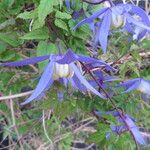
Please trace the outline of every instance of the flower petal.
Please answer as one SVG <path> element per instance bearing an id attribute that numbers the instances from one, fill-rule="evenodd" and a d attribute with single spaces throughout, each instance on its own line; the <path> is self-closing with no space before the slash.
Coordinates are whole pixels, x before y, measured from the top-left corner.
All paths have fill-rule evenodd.
<path id="1" fill-rule="evenodd" d="M 57 63 L 62 64 L 70 64 L 72 62 L 77 60 L 78 58 L 79 57 L 75 54 L 73 52 L 71 49 L 68 49 L 67 53 L 63 56 L 64 57 L 58 60 L 56 60 Z"/>
<path id="2" fill-rule="evenodd" d="M 132 133 L 135 139 L 138 143 L 142 145 L 146 145 L 146 141 L 145 143 L 144 139 L 140 133 L 134 122 L 127 116 L 129 115 L 125 115 L 124 118 L 124 120 L 128 126 L 129 129 Z"/>
<path id="3" fill-rule="evenodd" d="M 53 82 L 52 75 L 53 75 L 54 63 L 52 60 L 48 65 L 43 73 L 37 86 L 36 87 L 36 88 L 32 94 L 25 102 L 21 103 L 21 105 L 24 105 L 38 98 L 38 96 L 40 96 L 44 91 L 45 93 L 45 89 L 47 90 L 49 85 L 49 87 L 51 86 Z"/>
<path id="4" fill-rule="evenodd" d="M 79 61 L 92 64 L 92 65 L 96 65 L 97 62 L 98 65 L 102 65 L 107 67 L 111 70 L 116 71 L 116 69 L 112 67 L 108 64 L 105 62 L 101 60 L 97 59 L 87 56 L 79 54 L 78 53 L 79 58 L 78 59 Z M 96 64 L 94 64 L 94 63 L 95 63 Z"/>
<path id="5" fill-rule="evenodd" d="M 100 30 L 99 33 L 99 41 L 101 46 L 104 53 L 106 53 L 107 45 L 108 38 L 111 22 L 111 10 L 108 10 L 105 14 L 105 15 L 101 24 Z"/>
<path id="6" fill-rule="evenodd" d="M 142 23 L 139 21 L 138 21 L 132 17 L 130 16 L 132 15 L 130 15 L 127 13 L 123 15 L 127 18 L 127 19 L 129 23 L 131 23 L 135 24 L 135 25 L 140 27 L 144 29 L 150 30 L 150 26 L 144 25 L 142 21 Z"/>
<path id="7" fill-rule="evenodd" d="M 65 0 L 65 4 L 68 10 L 69 12 L 71 7 L 70 4 L 70 0 Z"/>
<path id="8" fill-rule="evenodd" d="M 57 97 L 60 102 L 62 102 L 64 99 L 64 92 L 59 90 L 58 92 L 57 90 Z"/>
<path id="9" fill-rule="evenodd" d="M 94 14 L 89 17 L 85 19 L 84 19 L 78 23 L 75 27 L 72 28 L 72 30 L 76 30 L 78 28 L 83 24 L 92 22 L 92 21 L 102 14 L 108 10 L 108 8 L 105 8 L 101 10 L 94 13 Z"/>
<path id="10" fill-rule="evenodd" d="M 11 62 L 1 63 L 0 66 L 4 66 L 15 67 L 23 66 L 37 63 L 43 61 L 47 59 L 49 59 L 50 55 L 46 55 L 44 56 L 39 56 L 26 59 L 19 61 Z"/>
<path id="11" fill-rule="evenodd" d="M 139 7 L 134 5 L 128 4 L 125 5 L 130 5 L 131 8 L 130 11 L 132 14 L 135 14 L 141 17 L 143 23 L 144 23 L 149 26 L 150 26 L 150 23 L 149 18 L 145 11 Z"/>
<path id="12" fill-rule="evenodd" d="M 71 80 L 72 80 L 71 83 L 72 81 L 74 86 L 75 85 L 76 89 L 77 87 L 80 92 L 85 92 L 86 90 L 84 86 L 82 85 L 80 81 L 75 74 L 74 75 Z"/>
<path id="13" fill-rule="evenodd" d="M 141 78 L 135 78 L 137 79 L 133 79 L 125 82 L 116 86 L 121 87 L 123 87 L 127 90 L 121 93 L 126 93 L 131 91 L 139 87 L 139 86 L 141 82 Z"/>
<path id="14" fill-rule="evenodd" d="M 77 77 L 84 86 L 92 92 L 97 95 L 103 99 L 107 99 L 107 98 L 100 94 L 95 88 L 91 86 L 88 82 L 80 72 L 79 70 L 74 63 L 71 63 L 70 65 L 74 72 Z"/>

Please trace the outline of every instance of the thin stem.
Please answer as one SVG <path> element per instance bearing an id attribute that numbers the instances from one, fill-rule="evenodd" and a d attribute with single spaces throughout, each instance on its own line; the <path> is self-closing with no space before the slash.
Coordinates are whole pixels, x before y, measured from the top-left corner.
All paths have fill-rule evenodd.
<path id="1" fill-rule="evenodd" d="M 10 99 L 10 106 L 12 118 L 12 125 L 13 125 L 18 138 L 19 139 L 21 138 L 19 134 L 18 130 L 16 126 L 15 114 L 14 111 L 13 101 L 14 100 Z M 23 145 L 21 141 L 22 140 L 19 141 L 20 149 L 23 150 L 24 150 Z"/>
<path id="2" fill-rule="evenodd" d="M 119 110 L 116 104 L 113 100 L 101 85 L 94 76 L 90 69 L 84 64 L 85 63 L 80 62 L 82 65 L 87 71 L 97 84 L 99 87 L 105 94 L 111 103 L 114 108 L 115 108 L 118 113 L 120 117 L 124 122 L 129 131 L 131 134 L 136 145 L 136 149 L 139 150 L 140 150 L 137 142 L 133 134 L 130 130 L 130 128 L 126 122 L 127 121 L 124 121 L 124 116 L 123 112 Z"/>
<path id="3" fill-rule="evenodd" d="M 11 99 L 15 99 L 16 98 L 28 96 L 28 95 L 32 94 L 34 90 L 32 90 L 30 91 L 21 93 L 7 96 L 4 96 L 0 97 L 0 101 Z"/>
<path id="4" fill-rule="evenodd" d="M 100 0 L 96 2 L 92 2 L 87 0 L 81 0 L 84 2 L 95 5 L 103 3 L 104 2 L 108 0 Z"/>
<path id="5" fill-rule="evenodd" d="M 52 148 L 53 146 L 54 148 L 53 143 L 48 134 L 46 129 L 45 120 L 45 113 L 43 109 L 43 120 L 42 118 L 43 122 L 42 120 L 43 124 L 42 122 L 43 125 L 44 133 L 46 137 L 49 141 L 52 146 Z"/>

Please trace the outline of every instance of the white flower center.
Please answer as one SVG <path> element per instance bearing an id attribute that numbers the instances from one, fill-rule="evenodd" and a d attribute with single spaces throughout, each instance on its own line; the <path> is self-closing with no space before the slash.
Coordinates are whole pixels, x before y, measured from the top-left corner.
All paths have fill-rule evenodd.
<path id="1" fill-rule="evenodd" d="M 116 27 L 117 28 L 122 26 L 124 22 L 124 17 L 120 15 L 117 15 L 112 13 L 112 19 L 111 17 L 112 26 Z"/>
<path id="2" fill-rule="evenodd" d="M 60 78 L 61 78 L 65 77 L 70 78 L 74 75 L 74 73 L 68 64 L 63 64 L 55 63 L 53 75 L 53 79 L 56 80 Z"/>

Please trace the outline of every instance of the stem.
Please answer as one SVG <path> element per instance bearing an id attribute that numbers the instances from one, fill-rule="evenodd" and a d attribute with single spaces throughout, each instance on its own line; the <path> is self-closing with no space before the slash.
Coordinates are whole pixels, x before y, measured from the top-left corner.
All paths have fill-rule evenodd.
<path id="1" fill-rule="evenodd" d="M 140 150 L 137 142 L 132 132 L 131 132 L 129 127 L 127 123 L 125 122 L 127 121 L 124 121 L 124 116 L 123 112 L 118 109 L 116 104 L 113 100 L 101 85 L 94 76 L 90 69 L 84 64 L 85 63 L 80 62 L 82 65 L 87 71 L 97 84 L 102 91 L 104 92 L 108 99 L 111 103 L 112 105 L 118 113 L 120 117 L 124 122 L 124 124 L 125 124 L 129 131 L 132 136 L 135 143 L 136 147 L 137 150 Z"/>
<path id="2" fill-rule="evenodd" d="M 81 0 L 84 2 L 95 5 L 100 4 L 106 1 L 108 0 L 100 0 L 97 2 L 93 2 L 86 0 Z"/>
<path id="3" fill-rule="evenodd" d="M 4 96 L 0 97 L 0 101 L 11 99 L 19 98 L 20 97 L 24 97 L 29 95 L 33 93 L 34 90 L 30 90 L 32 91 L 29 91 L 17 94 L 6 96 Z"/>

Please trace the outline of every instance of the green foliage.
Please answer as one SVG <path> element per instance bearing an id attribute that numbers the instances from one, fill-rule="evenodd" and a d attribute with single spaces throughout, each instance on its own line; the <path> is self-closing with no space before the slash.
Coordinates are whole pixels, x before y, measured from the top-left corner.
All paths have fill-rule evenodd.
<path id="1" fill-rule="evenodd" d="M 56 19 L 55 21 L 55 25 L 60 28 L 64 30 L 68 31 L 67 25 L 64 21 L 60 19 Z"/>
<path id="2" fill-rule="evenodd" d="M 20 37 L 21 39 L 30 40 L 36 39 L 40 40 L 44 40 L 49 38 L 48 30 L 45 26 L 44 28 L 37 29 L 32 31 L 31 32 L 24 35 L 25 36 Z"/>
<path id="3" fill-rule="evenodd" d="M 13 148 L 17 150 L 21 149 L 20 141 L 25 149 L 38 149 L 42 145 L 41 149 L 47 149 L 70 150 L 76 141 L 83 141 L 87 144 L 95 143 L 100 149 L 111 150 L 135 150 L 135 144 L 129 132 L 118 135 L 112 132 L 110 128 L 110 124 L 115 125 L 119 122 L 111 115 L 101 115 L 107 121 L 101 120 L 97 121 L 92 112 L 96 110 L 104 112 L 115 109 L 109 101 L 103 100 L 90 93 L 83 94 L 78 91 L 72 93 L 72 89 L 70 89 L 70 85 L 67 87 L 55 81 L 51 89 L 46 92 L 44 98 L 39 98 L 39 101 L 23 106 L 19 105 L 29 96 L 12 99 L 13 107 L 9 99 L 0 101 L 0 131 L 2 126 L 3 139 L 9 138 L 10 143 L 15 146 Z M 73 49 L 76 53 L 85 54 L 93 56 L 93 46 L 91 42 L 93 38 L 93 34 L 88 25 L 83 25 L 75 31 L 71 30 L 80 20 L 103 7 L 103 5 L 90 5 L 80 0 L 71 0 L 71 10 L 67 9 L 63 0 L 2 0 L 0 3 L 0 63 L 19 60 L 33 56 L 38 56 L 56 54 L 59 52 L 64 53 L 69 48 Z M 147 55 L 150 48 L 150 40 L 148 37 L 139 43 L 133 41 L 129 43 L 128 41 L 131 36 L 126 33 L 113 32 L 110 36 L 108 48 L 108 52 L 104 55 L 99 48 L 97 57 L 110 63 L 119 70 L 115 74 L 104 69 L 100 70 L 106 75 L 118 76 L 121 80 L 114 82 L 114 85 L 130 78 L 144 77 L 146 79 L 150 80 L 149 57 L 141 56 L 141 52 Z M 4 67 L 0 67 L 0 96 L 19 94 L 35 88 L 39 80 L 40 76 L 48 62 L 48 60 L 35 64 L 27 66 L 10 68 Z M 128 94 L 120 94 L 124 90 L 112 87 L 115 91 L 113 100 L 118 108 L 131 115 L 136 120 L 136 124 L 142 129 L 141 131 L 149 132 L 148 126 L 150 126 L 149 117 L 149 108 L 145 101 L 141 98 L 141 94 L 136 90 Z M 57 91 L 64 91 L 64 101 L 60 102 L 57 97 Z M 77 19 L 73 19 L 74 11 L 84 11 Z M 108 132 L 110 137 L 107 139 Z M 54 144 L 54 148 L 50 147 Z M 142 148 L 147 150 L 150 148 Z"/>
<path id="4" fill-rule="evenodd" d="M 0 33 L 0 40 L 7 43 L 12 46 L 15 47 L 17 47 L 19 45 L 19 41 L 16 39 L 14 38 L 16 37 L 11 37 L 11 35 L 4 33 Z"/>
<path id="5" fill-rule="evenodd" d="M 58 18 L 65 20 L 66 19 L 67 20 L 71 19 L 71 15 L 65 12 L 57 11 L 56 12 L 55 17 Z"/>

